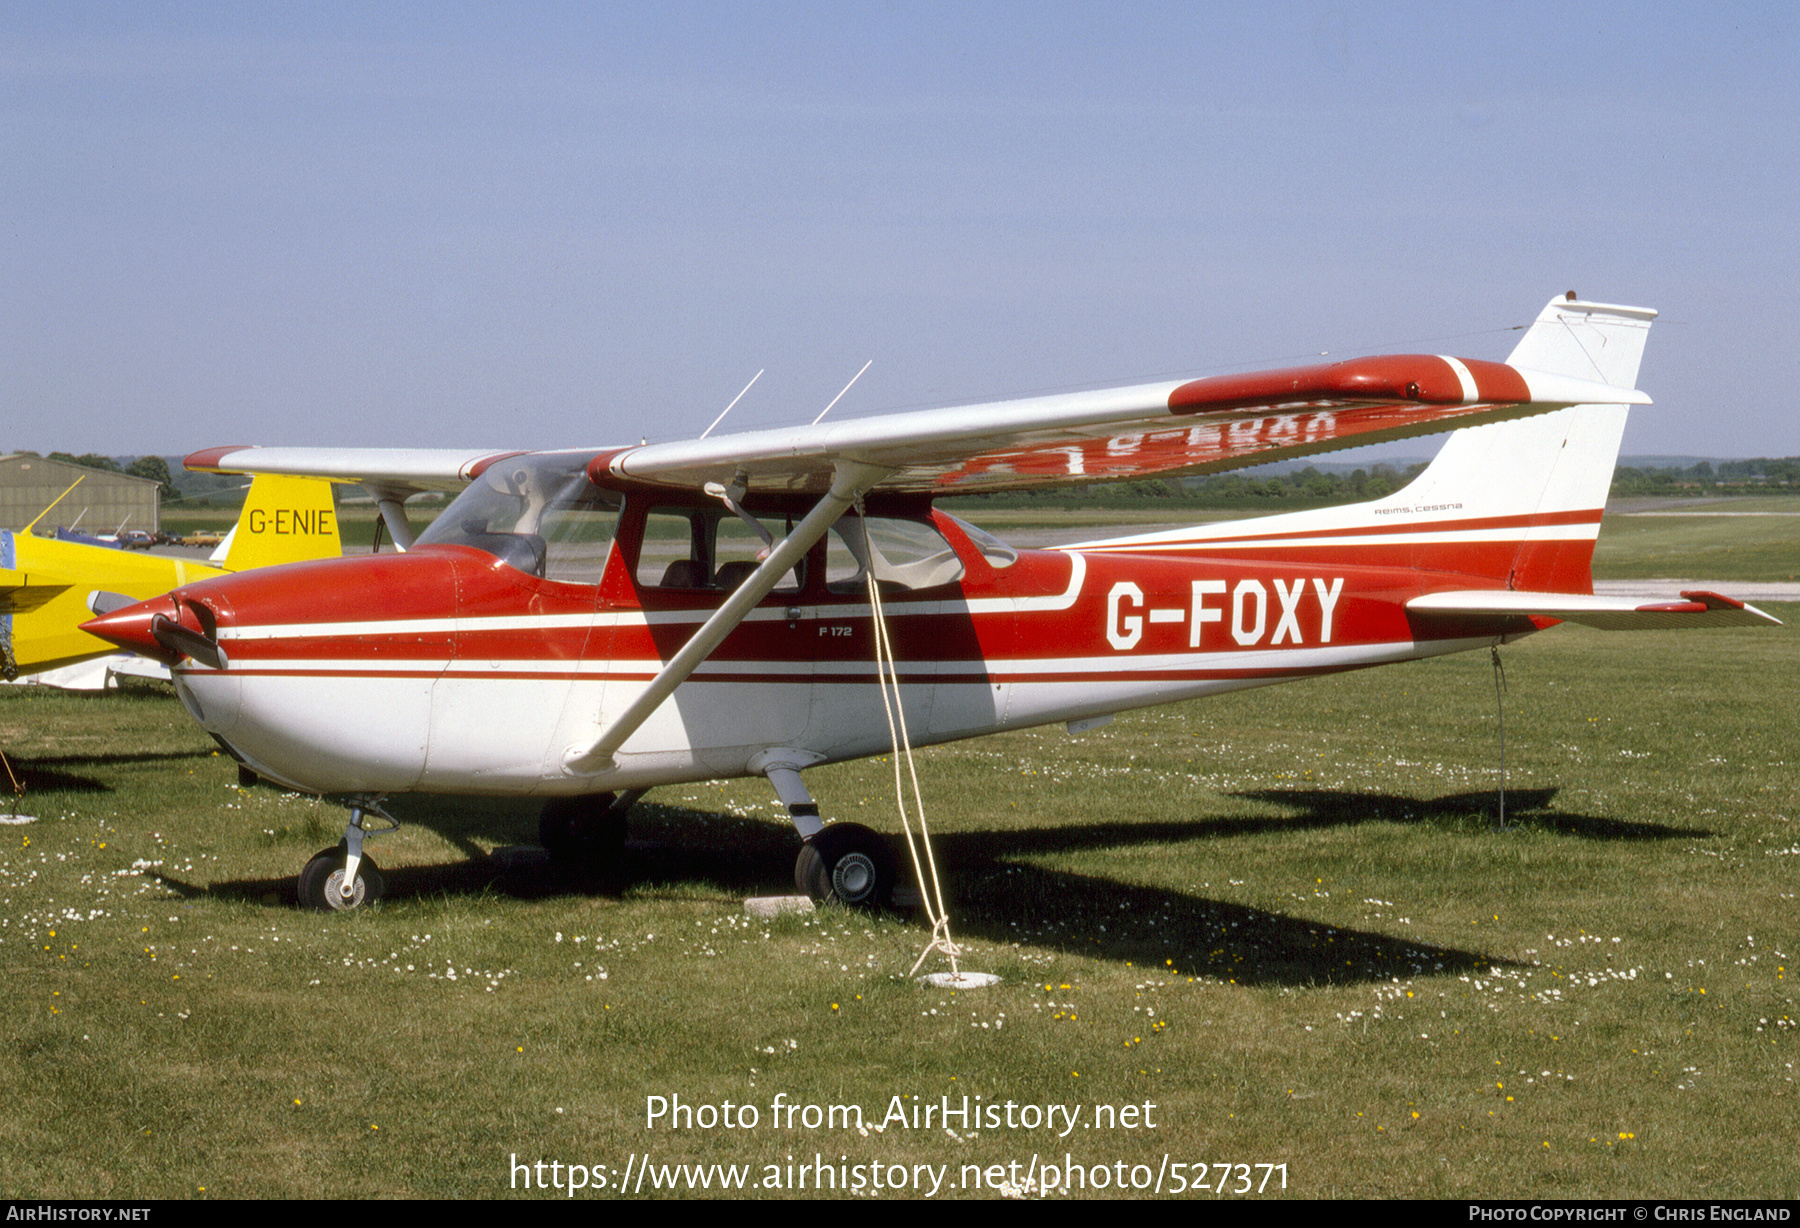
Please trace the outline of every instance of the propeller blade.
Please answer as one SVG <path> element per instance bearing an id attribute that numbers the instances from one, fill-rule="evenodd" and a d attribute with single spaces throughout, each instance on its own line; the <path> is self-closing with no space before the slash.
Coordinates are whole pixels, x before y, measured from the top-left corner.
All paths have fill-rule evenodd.
<path id="1" fill-rule="evenodd" d="M 186 656 L 213 669 L 224 669 L 227 665 L 227 659 L 222 649 L 215 640 L 187 628 L 159 613 L 152 619 L 151 632 L 157 643 L 170 652 Z"/>

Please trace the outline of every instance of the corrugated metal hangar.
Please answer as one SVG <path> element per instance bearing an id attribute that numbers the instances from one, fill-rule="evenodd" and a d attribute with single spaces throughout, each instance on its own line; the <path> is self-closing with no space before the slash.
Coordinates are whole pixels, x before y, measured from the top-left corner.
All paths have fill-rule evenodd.
<path id="1" fill-rule="evenodd" d="M 110 533 L 122 527 L 156 532 L 160 527 L 158 483 L 154 480 L 89 468 L 43 457 L 13 454 L 0 457 L 0 528 L 19 530 L 33 520 L 80 478 L 80 482 L 39 525 L 39 531 L 59 526 L 78 527 L 88 533 Z"/>

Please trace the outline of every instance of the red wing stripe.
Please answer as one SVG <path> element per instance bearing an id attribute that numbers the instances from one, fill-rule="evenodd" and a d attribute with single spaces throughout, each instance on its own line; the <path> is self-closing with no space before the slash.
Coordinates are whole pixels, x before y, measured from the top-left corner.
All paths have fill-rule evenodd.
<path id="1" fill-rule="evenodd" d="M 1705 590 L 1681 591 L 1681 597 L 1700 604 L 1709 609 L 1725 609 L 1740 610 L 1745 608 L 1745 603 L 1724 595 Z"/>
<path id="2" fill-rule="evenodd" d="M 202 450 L 184 458 L 183 467 L 190 472 L 220 472 L 218 467 L 224 457 L 229 454 L 254 449 L 255 445 L 233 445 Z"/>
<path id="3" fill-rule="evenodd" d="M 1181 385 L 1168 397 L 1168 408 L 1175 414 L 1215 413 L 1277 405 L 1414 403 L 1459 404 L 1466 402 L 1464 383 L 1455 368 L 1441 357 L 1430 355 L 1394 355 L 1362 358 L 1307 367 L 1204 378 Z M 1531 394 L 1524 378 L 1506 364 L 1462 358 L 1461 363 L 1474 380 L 1481 400 L 1500 404 L 1530 402 Z"/>

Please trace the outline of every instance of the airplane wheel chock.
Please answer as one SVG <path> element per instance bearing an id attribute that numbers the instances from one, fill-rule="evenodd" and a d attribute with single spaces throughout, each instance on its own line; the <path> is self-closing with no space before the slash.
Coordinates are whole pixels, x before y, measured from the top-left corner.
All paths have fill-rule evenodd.
<path id="1" fill-rule="evenodd" d="M 821 829 L 803 845 L 795 865 L 795 888 L 819 901 L 834 901 L 851 907 L 879 909 L 889 906 L 897 879 L 896 863 L 887 841 L 875 831 L 856 823 L 838 823 Z"/>
<path id="2" fill-rule="evenodd" d="M 346 844 L 322 850 L 308 861 L 298 877 L 298 896 L 302 907 L 319 911 L 349 911 L 372 903 L 381 897 L 385 882 L 374 862 L 365 855 L 360 862 L 352 892 L 347 898 L 342 891 L 347 854 Z"/>

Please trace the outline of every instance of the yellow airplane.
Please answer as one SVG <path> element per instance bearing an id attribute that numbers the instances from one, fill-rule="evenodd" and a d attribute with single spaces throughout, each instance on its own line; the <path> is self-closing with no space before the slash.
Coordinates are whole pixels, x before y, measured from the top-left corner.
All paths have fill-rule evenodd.
<path id="1" fill-rule="evenodd" d="M 10 680 L 117 653 L 117 646 L 82 632 L 78 626 L 98 614 L 206 578 L 273 564 L 337 557 L 342 549 L 329 480 L 264 476 L 254 479 L 234 530 L 213 557 L 216 566 L 175 558 L 36 537 L 30 531 L 56 504 L 19 532 L 0 530 L 0 676 Z"/>

